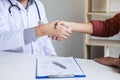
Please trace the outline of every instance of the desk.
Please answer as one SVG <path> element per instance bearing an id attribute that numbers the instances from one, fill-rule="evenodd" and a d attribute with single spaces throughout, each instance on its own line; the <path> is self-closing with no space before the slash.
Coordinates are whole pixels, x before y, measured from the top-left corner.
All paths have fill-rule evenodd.
<path id="1" fill-rule="evenodd" d="M 36 80 L 35 78 L 35 74 L 36 60 L 37 56 L 36 56 L 25 54 L 8 53 L 0 53 L 0 80 Z M 92 60 L 78 59 L 77 60 L 78 62 L 82 68 L 86 75 L 86 78 L 77 78 L 73 79 L 75 78 L 58 79 L 43 79 L 46 80 L 120 80 L 120 73 L 118 73 L 118 69 L 113 68 L 102 65 L 101 65 L 97 63 Z M 44 57 L 46 56 L 42 56 L 40 57 Z"/>

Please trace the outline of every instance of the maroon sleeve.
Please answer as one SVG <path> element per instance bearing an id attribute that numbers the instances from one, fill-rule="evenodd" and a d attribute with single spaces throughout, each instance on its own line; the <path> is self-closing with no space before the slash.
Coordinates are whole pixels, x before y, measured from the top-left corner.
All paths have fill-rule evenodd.
<path id="1" fill-rule="evenodd" d="M 96 20 L 92 20 L 91 22 L 93 25 L 93 32 L 92 36 L 106 37 L 108 37 L 112 36 L 116 34 L 120 31 L 120 13 L 116 15 L 112 18 L 108 19 L 104 21 Z"/>

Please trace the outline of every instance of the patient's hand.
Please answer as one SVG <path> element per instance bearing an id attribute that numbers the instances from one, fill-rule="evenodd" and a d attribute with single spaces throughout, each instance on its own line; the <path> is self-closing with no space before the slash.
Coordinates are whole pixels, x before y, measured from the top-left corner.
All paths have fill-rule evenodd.
<path id="1" fill-rule="evenodd" d="M 98 58 L 94 59 L 95 61 L 101 64 L 109 66 L 116 67 L 120 68 L 120 59 L 118 58 L 108 57 L 104 57 L 102 58 Z"/>
<path id="2" fill-rule="evenodd" d="M 56 36 L 51 37 L 53 38 L 51 39 L 60 41 L 68 38 L 72 32 L 72 28 L 64 25 L 60 22 L 62 21 L 58 22 L 55 26 L 55 29 L 59 29 L 59 28 L 63 27 L 66 33 L 66 36 L 65 34 L 64 38 Z"/>
<path id="3" fill-rule="evenodd" d="M 71 23 L 73 22 L 61 21 L 60 20 L 59 24 L 63 25 L 68 28 L 71 28 L 72 30 L 73 25 Z"/>

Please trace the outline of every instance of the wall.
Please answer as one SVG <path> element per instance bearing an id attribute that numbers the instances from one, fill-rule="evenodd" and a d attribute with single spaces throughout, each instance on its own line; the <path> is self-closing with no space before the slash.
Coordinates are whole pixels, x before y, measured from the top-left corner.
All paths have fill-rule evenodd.
<path id="1" fill-rule="evenodd" d="M 100 0 L 96 1 L 98 0 L 93 0 L 93 4 L 95 4 L 91 7 L 93 7 L 93 11 L 95 11 L 100 10 L 105 11 L 106 7 L 105 9 L 105 0 L 102 0 L 98 1 Z M 111 12 L 116 11 L 120 11 L 120 0 L 110 0 L 110 4 L 109 9 Z M 119 56 L 120 52 L 120 48 L 118 47 L 109 47 L 109 50 L 110 56 L 117 57 Z M 100 49 L 104 50 L 103 49 L 102 47 L 98 48 L 94 47 L 93 49 L 92 47 L 92 53 L 94 54 L 91 54 L 95 57 L 99 55 L 96 55 L 98 51 L 96 50 Z M 112 37 L 107 38 L 105 39 L 113 40 L 120 40 L 120 33 Z M 112 17 L 110 16 L 106 16 L 108 17 L 103 16 L 105 18 L 107 18 L 105 19 Z M 97 16 L 96 19 L 101 19 L 101 17 Z M 99 39 L 101 38 L 91 37 L 94 38 Z M 102 38 L 104 39 L 106 38 Z M 101 5 L 102 5 L 102 6 L 101 7 Z"/>
<path id="2" fill-rule="evenodd" d="M 43 3 L 46 9 L 47 17 L 49 21 L 50 22 L 56 20 L 65 20 L 70 21 L 83 22 L 84 20 L 84 0 L 41 0 Z M 56 51 L 59 56 L 68 56 L 81 57 L 82 59 L 83 55 L 83 35 L 79 33 L 73 33 L 69 38 L 63 41 L 53 41 L 53 43 L 55 47 Z"/>
<path id="3" fill-rule="evenodd" d="M 56 20 L 65 20 L 70 21 L 83 22 L 84 20 L 84 0 L 41 0 L 45 6 L 47 15 L 49 22 Z M 81 57 L 82 59 L 83 55 L 83 35 L 79 33 L 73 33 L 69 38 L 63 41 L 53 41 L 54 46 L 55 46 L 56 51 L 59 56 L 68 56 Z M 102 55 L 104 48 L 102 47 L 96 47 L 96 46 L 92 48 L 92 54 L 93 52 L 92 56 L 95 57 L 103 56 L 103 53 Z M 119 0 L 111 0 L 112 4 L 111 2 L 111 8 L 110 6 L 111 11 L 113 11 L 120 10 L 120 2 Z M 120 52 L 118 49 L 110 47 L 110 54 L 118 53 L 116 54 L 117 56 L 119 51 Z M 111 39 L 120 39 L 119 35 L 116 36 Z M 98 3 L 104 4 L 100 1 L 102 0 L 98 0 Z M 100 6 L 98 4 L 96 8 Z M 103 6 L 102 9 L 105 9 Z M 119 8 L 115 8 L 118 7 L 119 7 Z"/>

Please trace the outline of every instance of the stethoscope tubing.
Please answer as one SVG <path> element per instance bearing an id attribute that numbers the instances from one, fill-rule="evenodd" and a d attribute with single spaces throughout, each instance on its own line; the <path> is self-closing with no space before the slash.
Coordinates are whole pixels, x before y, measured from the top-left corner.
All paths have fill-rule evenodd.
<path id="1" fill-rule="evenodd" d="M 15 7 L 20 11 L 21 10 L 19 6 L 15 5 L 9 0 L 8 1 L 10 4 L 11 5 L 8 9 L 8 10 L 11 15 L 11 8 Z M 37 4 L 35 0 L 34 3 L 35 3 L 38 14 L 39 19 L 41 22 L 41 18 L 39 9 Z"/>

